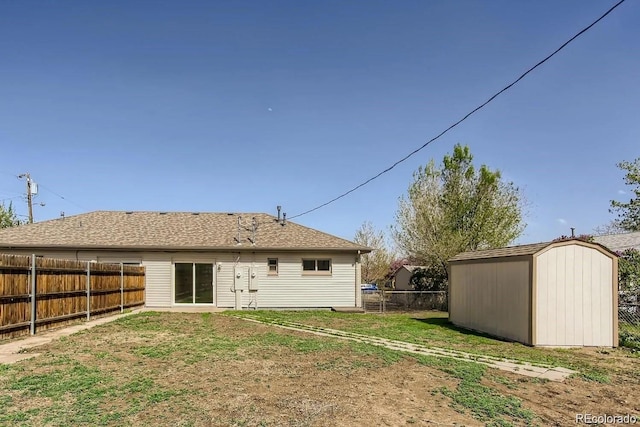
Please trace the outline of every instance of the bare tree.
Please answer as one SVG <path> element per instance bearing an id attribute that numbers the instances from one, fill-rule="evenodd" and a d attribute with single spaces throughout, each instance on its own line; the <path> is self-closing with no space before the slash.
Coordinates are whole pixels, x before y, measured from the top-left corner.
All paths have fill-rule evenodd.
<path id="1" fill-rule="evenodd" d="M 626 232 L 618 223 L 618 222 L 614 220 L 606 224 L 598 226 L 594 228 L 594 234 L 598 236 L 603 235 L 614 234 L 618 234 Z"/>
<path id="2" fill-rule="evenodd" d="M 361 260 L 361 274 L 363 283 L 375 283 L 379 285 L 383 285 L 389 272 L 390 266 L 393 260 L 393 256 L 388 247 L 384 232 L 376 229 L 371 222 L 365 221 L 356 232 L 354 239 L 356 243 L 373 248 L 374 249 L 371 253 L 362 255 Z"/>

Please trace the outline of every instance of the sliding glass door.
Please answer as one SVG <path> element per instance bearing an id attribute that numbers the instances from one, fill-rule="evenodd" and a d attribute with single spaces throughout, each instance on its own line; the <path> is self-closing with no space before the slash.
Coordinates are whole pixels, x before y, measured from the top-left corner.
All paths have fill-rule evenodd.
<path id="1" fill-rule="evenodd" d="M 214 294 L 213 284 L 214 278 L 213 267 L 213 263 L 175 263 L 174 298 L 174 303 L 199 304 L 213 304 Z"/>

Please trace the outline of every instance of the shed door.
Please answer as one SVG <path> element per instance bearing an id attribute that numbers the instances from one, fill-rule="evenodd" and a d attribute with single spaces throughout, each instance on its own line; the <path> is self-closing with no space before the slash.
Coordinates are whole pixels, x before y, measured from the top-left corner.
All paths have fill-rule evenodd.
<path id="1" fill-rule="evenodd" d="M 614 346 L 613 327 L 613 318 L 618 314 L 613 312 L 612 259 L 594 249 L 576 245 L 569 245 L 553 248 L 537 257 L 536 294 L 536 345 L 547 346 Z"/>

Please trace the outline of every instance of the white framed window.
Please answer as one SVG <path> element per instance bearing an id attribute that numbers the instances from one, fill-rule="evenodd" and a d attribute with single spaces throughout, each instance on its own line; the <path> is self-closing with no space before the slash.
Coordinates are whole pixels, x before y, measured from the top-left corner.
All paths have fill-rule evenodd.
<path id="1" fill-rule="evenodd" d="M 331 259 L 303 259 L 302 262 L 303 270 L 303 274 L 310 274 L 331 275 Z"/>
<path id="2" fill-rule="evenodd" d="M 277 276 L 278 274 L 278 259 L 276 258 L 268 258 L 267 261 L 268 268 L 267 270 L 267 274 L 271 276 Z"/>

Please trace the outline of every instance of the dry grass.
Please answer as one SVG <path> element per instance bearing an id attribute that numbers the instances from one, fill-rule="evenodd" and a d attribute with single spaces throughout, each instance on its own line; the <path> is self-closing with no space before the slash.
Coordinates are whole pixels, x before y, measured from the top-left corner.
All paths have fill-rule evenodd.
<path id="1" fill-rule="evenodd" d="M 537 381 L 487 369 L 474 364 L 411 356 L 371 346 L 287 331 L 222 315 L 202 314 L 143 313 L 92 329 L 36 349 L 42 356 L 13 365 L 0 365 L 0 425 L 109 425 L 248 426 L 421 425 L 430 423 L 476 425 L 571 424 L 576 411 L 617 413 L 639 411 L 638 378 L 624 374 L 624 369 L 638 369 L 637 358 L 623 358 L 617 350 L 607 355 L 593 352 L 594 365 L 610 382 L 600 383 L 583 378 L 574 378 L 562 384 Z M 382 336 L 388 332 L 376 316 L 335 316 L 307 313 L 307 318 L 328 323 L 333 319 L 347 327 L 368 318 Z"/>

